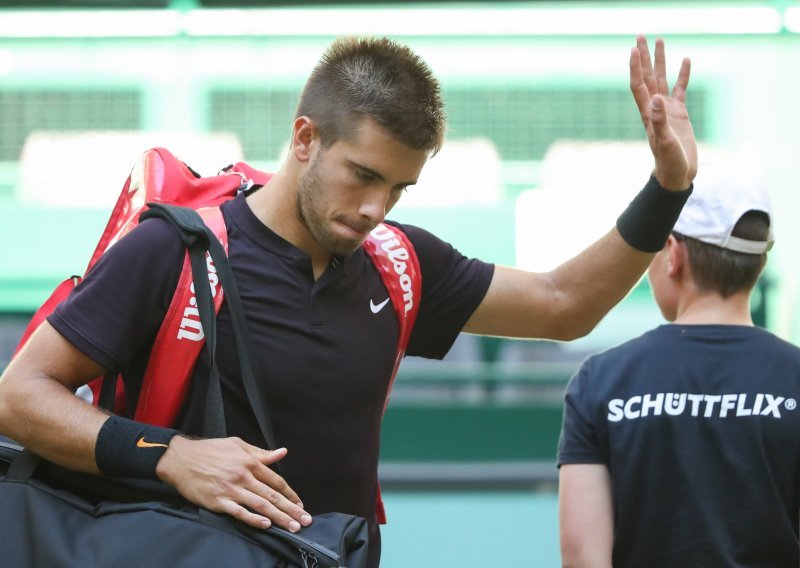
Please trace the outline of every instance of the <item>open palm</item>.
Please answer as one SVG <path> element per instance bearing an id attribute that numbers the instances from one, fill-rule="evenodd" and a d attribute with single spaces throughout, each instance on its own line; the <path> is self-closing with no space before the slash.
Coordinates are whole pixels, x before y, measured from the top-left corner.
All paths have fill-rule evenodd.
<path id="1" fill-rule="evenodd" d="M 651 62 L 647 41 L 641 34 L 637 39 L 637 46 L 631 49 L 630 66 L 630 87 L 641 116 L 655 160 L 654 174 L 662 187 L 673 190 L 682 190 L 689 187 L 697 171 L 697 144 L 685 104 L 691 64 L 688 58 L 683 59 L 677 80 L 670 94 L 666 73 L 664 41 L 657 38 L 654 52 L 655 64 Z"/>

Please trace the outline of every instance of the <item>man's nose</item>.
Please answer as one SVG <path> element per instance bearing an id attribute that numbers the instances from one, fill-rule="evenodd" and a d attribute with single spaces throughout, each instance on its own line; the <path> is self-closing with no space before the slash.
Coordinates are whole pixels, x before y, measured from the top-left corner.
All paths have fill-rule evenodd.
<path id="1" fill-rule="evenodd" d="M 390 190 L 381 188 L 369 192 L 365 197 L 360 206 L 359 213 L 363 216 L 369 219 L 374 226 L 383 221 L 385 217 L 389 199 Z"/>

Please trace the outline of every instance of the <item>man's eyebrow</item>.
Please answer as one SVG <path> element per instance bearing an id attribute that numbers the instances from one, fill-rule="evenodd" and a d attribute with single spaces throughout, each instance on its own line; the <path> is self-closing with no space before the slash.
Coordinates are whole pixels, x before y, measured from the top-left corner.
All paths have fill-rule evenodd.
<path id="1" fill-rule="evenodd" d="M 357 162 L 349 160 L 350 164 L 368 173 L 373 176 L 378 180 L 382 182 L 386 181 L 384 176 L 379 172 L 371 168 Z M 412 181 L 408 181 L 395 184 L 398 186 L 405 186 L 414 185 L 417 183 L 417 179 Z"/>

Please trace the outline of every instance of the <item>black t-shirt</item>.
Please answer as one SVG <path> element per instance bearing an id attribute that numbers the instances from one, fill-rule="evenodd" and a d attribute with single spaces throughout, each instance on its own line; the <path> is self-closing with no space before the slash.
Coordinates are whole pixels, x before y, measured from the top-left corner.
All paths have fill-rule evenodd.
<path id="1" fill-rule="evenodd" d="M 277 443 L 288 448 L 288 455 L 281 463 L 282 473 L 312 515 L 336 510 L 366 517 L 374 527 L 380 428 L 384 403 L 396 353 L 399 326 L 390 302 L 375 314 L 370 308 L 389 296 L 368 255 L 361 249 L 346 257 L 335 257 L 324 274 L 315 282 L 310 257 L 261 224 L 241 196 L 222 206 L 229 237 L 229 255 L 247 316 Z M 126 370 L 126 392 L 136 397 L 150 349 L 177 284 L 184 250 L 175 230 L 161 219 L 147 220 L 110 249 L 64 303 L 47 320 L 77 348 L 109 370 Z M 419 312 L 406 354 L 442 359 L 485 294 L 493 273 L 493 265 L 465 258 L 451 246 L 420 228 L 396 225 L 411 239 L 420 262 L 422 289 Z M 265 445 L 241 384 L 229 311 L 224 303 L 219 315 L 217 360 L 222 382 L 228 432 L 260 447 Z M 200 435 L 208 373 L 204 356 L 200 358 L 177 426 L 183 433 Z"/>
<path id="2" fill-rule="evenodd" d="M 797 567 L 800 562 L 798 534 L 800 463 L 800 349 L 757 327 L 713 325 L 664 325 L 630 342 L 588 358 L 567 386 L 563 427 L 558 456 L 559 465 L 582 463 L 607 464 L 611 475 L 615 524 L 613 558 L 614 567 Z"/>

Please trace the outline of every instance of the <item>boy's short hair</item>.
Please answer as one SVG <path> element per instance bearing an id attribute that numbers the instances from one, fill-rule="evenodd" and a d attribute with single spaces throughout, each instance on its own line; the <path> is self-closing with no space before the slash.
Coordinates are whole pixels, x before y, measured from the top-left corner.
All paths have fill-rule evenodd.
<path id="1" fill-rule="evenodd" d="M 362 118 L 369 117 L 381 125 L 400 142 L 412 148 L 424 150 L 434 154 L 440 149 L 443 142 L 446 121 L 439 83 L 426 63 L 408 47 L 387 38 L 374 38 L 344 37 L 336 40 L 325 52 L 310 76 L 301 94 L 295 117 L 308 116 L 316 123 L 323 147 L 328 147 L 338 140 L 353 138 Z"/>
<path id="2" fill-rule="evenodd" d="M 686 240 L 692 272 L 697 286 L 703 291 L 714 291 L 726 298 L 737 292 L 753 289 L 765 265 L 767 254 L 774 241 L 770 200 L 765 188 L 758 177 L 739 162 L 719 161 L 701 165 L 690 196 L 674 228 L 674 234 L 680 239 Z"/>
<path id="3" fill-rule="evenodd" d="M 767 260 L 767 253 L 756 254 L 740 252 L 707 243 L 675 233 L 680 238 L 685 238 L 693 278 L 699 290 L 707 292 L 715 292 L 726 298 L 738 292 L 752 290 L 764 268 Z M 754 241 L 767 241 L 770 231 L 770 218 L 766 212 L 752 210 L 745 213 L 735 225 L 732 233 L 734 237 Z"/>

